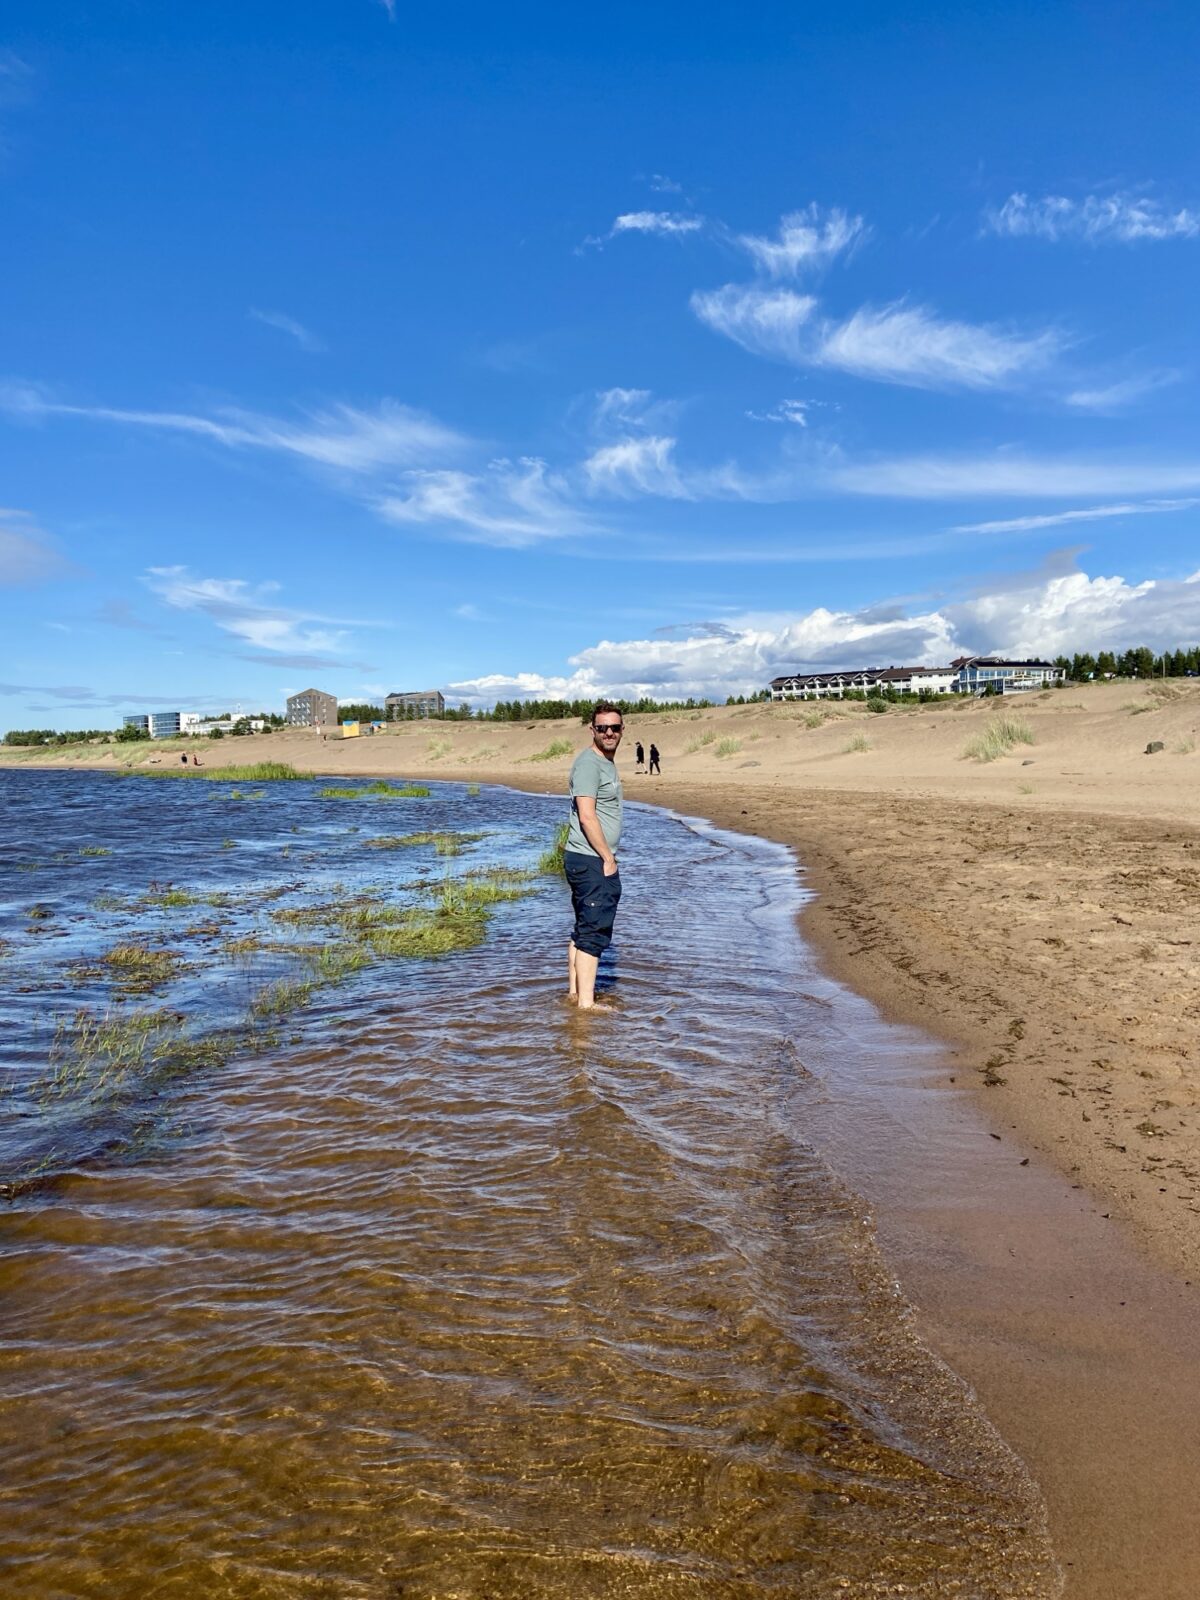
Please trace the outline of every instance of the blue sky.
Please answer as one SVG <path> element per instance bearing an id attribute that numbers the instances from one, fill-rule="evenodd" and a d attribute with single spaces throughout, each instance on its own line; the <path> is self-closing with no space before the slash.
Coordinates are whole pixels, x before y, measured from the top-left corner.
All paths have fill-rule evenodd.
<path id="1" fill-rule="evenodd" d="M 1200 459 L 1195 289 L 1200 241 L 1193 70 L 1200 26 L 1194 6 L 1176 5 L 511 6 L 225 2 L 190 8 L 133 0 L 39 6 L 14 0 L 0 44 L 0 184 L 8 245 L 0 259 L 0 726 L 103 726 L 142 706 L 273 706 L 311 682 L 346 699 L 434 685 L 475 703 L 518 694 L 726 694 L 803 665 L 936 661 L 967 650 L 1040 651 L 1200 639 Z"/>

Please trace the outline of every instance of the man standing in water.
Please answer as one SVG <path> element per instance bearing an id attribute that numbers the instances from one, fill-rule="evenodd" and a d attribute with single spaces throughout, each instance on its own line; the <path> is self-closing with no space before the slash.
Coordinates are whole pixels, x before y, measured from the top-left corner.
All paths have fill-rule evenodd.
<path id="1" fill-rule="evenodd" d="M 622 889 L 615 852 L 621 836 L 623 810 L 622 785 L 614 760 L 624 728 L 621 709 L 603 701 L 596 704 L 591 717 L 592 744 L 578 755 L 569 774 L 572 813 L 564 855 L 564 868 L 571 889 L 575 923 L 568 951 L 569 995 L 582 1010 L 594 1009 L 598 960 L 611 941 L 614 920 Z"/>

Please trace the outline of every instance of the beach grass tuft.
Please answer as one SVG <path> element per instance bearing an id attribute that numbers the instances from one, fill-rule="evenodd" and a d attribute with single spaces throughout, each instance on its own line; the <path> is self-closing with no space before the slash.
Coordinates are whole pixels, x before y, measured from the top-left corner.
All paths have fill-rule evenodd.
<path id="1" fill-rule="evenodd" d="M 843 748 L 842 753 L 865 753 L 871 749 L 870 741 L 866 735 L 860 732 L 854 735 Z"/>
<path id="2" fill-rule="evenodd" d="M 448 913 L 453 913 L 463 909 L 472 910 L 499 902 L 523 898 L 534 892 L 534 886 L 538 873 L 533 871 L 495 866 L 468 873 L 458 878 L 447 878 L 444 882 L 436 903 L 438 908 Z"/>
<path id="3" fill-rule="evenodd" d="M 139 902 L 141 906 L 162 909 L 167 909 L 190 906 L 202 903 L 216 903 L 212 899 L 170 884 L 162 885 L 152 884 L 150 890 Z"/>
<path id="4" fill-rule="evenodd" d="M 719 759 L 724 759 L 742 750 L 742 740 L 732 737 L 725 737 L 719 741 L 714 752 L 715 756 Z"/>
<path id="5" fill-rule="evenodd" d="M 182 959 L 177 952 L 134 942 L 115 945 L 111 950 L 91 961 L 75 963 L 68 971 L 74 981 L 111 977 L 115 982 L 119 993 L 140 994 L 159 988 L 173 980 L 181 969 Z"/>
<path id="6" fill-rule="evenodd" d="M 313 779 L 314 773 L 299 770 L 287 762 L 260 762 L 241 766 L 235 765 L 216 767 L 166 767 L 154 771 L 138 768 L 126 769 L 130 774 L 155 778 L 196 778 L 209 781 L 237 783 L 241 782 L 252 783 L 272 781 L 295 781 Z"/>
<path id="7" fill-rule="evenodd" d="M 309 1005 L 316 984 L 310 979 L 278 979 L 262 989 L 253 997 L 250 1008 L 252 1017 L 257 1020 L 285 1015 Z"/>
<path id="8" fill-rule="evenodd" d="M 353 942 L 320 944 L 304 952 L 304 958 L 312 973 L 314 982 L 326 984 L 338 984 L 370 962 L 370 952 L 362 944 Z"/>
<path id="9" fill-rule="evenodd" d="M 323 788 L 320 792 L 322 798 L 356 799 L 369 798 L 427 798 L 430 794 L 429 787 L 417 784 L 394 785 L 385 780 L 377 780 L 363 787 L 333 786 Z"/>
<path id="10" fill-rule="evenodd" d="M 963 758 L 983 763 L 989 763 L 1009 753 L 1018 745 L 1031 745 L 1035 742 L 1032 730 L 1024 720 L 1010 715 L 1000 715 L 978 735 L 967 743 L 963 751 Z"/>
<path id="11" fill-rule="evenodd" d="M 537 864 L 537 871 L 544 875 L 560 873 L 564 870 L 564 861 L 565 849 L 570 829 L 569 823 L 564 822 L 558 828 L 553 842 L 540 857 Z"/>
<path id="12" fill-rule="evenodd" d="M 542 762 L 568 755 L 573 753 L 574 747 L 572 741 L 564 738 L 556 738 L 544 749 L 531 755 L 525 759 L 531 762 Z"/>
<path id="13" fill-rule="evenodd" d="M 233 1053 L 238 1041 L 231 1034 L 217 1034 L 201 1039 L 188 1036 L 182 1014 L 168 1010 L 133 1012 L 122 1010 L 101 1015 L 83 1008 L 58 1022 L 45 1078 L 32 1089 L 43 1102 L 70 1097 L 86 1099 L 95 1106 L 131 1092 L 145 1093 L 175 1077 L 220 1065 Z"/>
<path id="14" fill-rule="evenodd" d="M 432 845 L 438 854 L 446 857 L 459 855 L 464 847 L 485 837 L 484 833 L 460 831 L 419 831 L 401 836 L 381 836 L 364 841 L 367 847 L 378 849 L 399 849 L 409 847 Z"/>

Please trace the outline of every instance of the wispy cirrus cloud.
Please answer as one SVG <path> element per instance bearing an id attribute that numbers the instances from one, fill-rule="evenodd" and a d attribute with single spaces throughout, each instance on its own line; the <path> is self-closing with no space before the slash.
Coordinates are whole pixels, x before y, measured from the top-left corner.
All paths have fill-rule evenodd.
<path id="1" fill-rule="evenodd" d="M 501 459 L 491 462 L 485 471 L 419 470 L 404 474 L 396 486 L 373 501 L 375 510 L 386 520 L 397 525 L 441 525 L 466 539 L 515 549 L 580 533 L 595 525 L 573 502 L 566 479 L 550 470 L 546 462 L 533 456 L 513 460 Z"/>
<path id="2" fill-rule="evenodd" d="M 83 684 L 33 684 L 0 682 L 0 695 L 22 696 L 39 695 L 56 702 L 55 710 L 74 709 L 110 709 L 116 707 L 137 707 L 142 709 L 160 706 L 174 708 L 194 709 L 207 706 L 207 701 L 199 696 L 188 694 L 147 694 L 140 690 L 125 692 L 103 693 Z"/>
<path id="3" fill-rule="evenodd" d="M 1112 414 L 1120 411 L 1147 395 L 1180 380 L 1182 375 L 1177 369 L 1160 369 L 1108 383 L 1079 388 L 1068 393 L 1065 397 L 1066 403 L 1075 409 L 1102 415 Z"/>
<path id="4" fill-rule="evenodd" d="M 0 586 L 27 586 L 69 576 L 75 570 L 31 515 L 21 510 L 0 507 Z"/>
<path id="5" fill-rule="evenodd" d="M 583 462 L 583 470 L 591 492 L 625 496 L 637 494 L 688 500 L 693 497 L 674 462 L 675 439 L 651 434 L 625 438 L 596 450 Z"/>
<path id="6" fill-rule="evenodd" d="M 766 411 L 747 410 L 745 414 L 750 421 L 784 424 L 801 427 L 809 427 L 809 413 L 816 407 L 824 404 L 824 402 L 809 400 L 785 399 Z"/>
<path id="7" fill-rule="evenodd" d="M 252 584 L 246 580 L 201 577 L 182 565 L 148 568 L 142 581 L 157 598 L 174 610 L 204 614 L 220 629 L 258 652 L 243 659 L 297 666 L 348 664 L 334 660 L 342 654 L 351 627 L 365 625 L 282 607 L 272 599 L 281 586 L 275 581 Z"/>
<path id="8" fill-rule="evenodd" d="M 309 353 L 321 353 L 327 348 L 320 338 L 294 318 L 282 312 L 251 308 L 248 314 L 250 318 L 286 334 L 296 342 L 301 349 Z"/>
<path id="9" fill-rule="evenodd" d="M 1035 531 L 1047 527 L 1142 515 L 1172 513 L 1190 509 L 1200 505 L 1198 497 L 1169 500 L 1153 500 L 1137 502 L 1123 502 L 1064 511 L 958 525 L 949 531 L 956 533 L 977 533 L 988 534 Z"/>
<path id="10" fill-rule="evenodd" d="M 684 213 L 649 210 L 639 210 L 618 215 L 605 233 L 586 237 L 579 249 L 583 251 L 587 247 L 600 248 L 621 235 L 636 234 L 678 239 L 701 232 L 707 224 L 702 216 Z"/>
<path id="11" fill-rule="evenodd" d="M 698 232 L 704 227 L 704 218 L 694 215 L 643 210 L 619 215 L 615 218 L 609 233 L 609 237 L 631 232 L 667 237 L 676 237 Z"/>
<path id="12" fill-rule="evenodd" d="M 816 365 L 838 368 L 854 375 L 914 387 L 983 389 L 1003 386 L 1046 366 L 1062 347 L 1061 337 L 1050 330 L 1028 335 L 990 326 L 940 318 L 926 308 L 896 303 L 879 308 L 863 307 L 842 323 L 823 325 L 814 356 Z"/>
<path id="13" fill-rule="evenodd" d="M 869 231 L 862 217 L 851 215 L 837 208 L 825 212 L 814 203 L 804 209 L 785 214 L 774 237 L 749 234 L 737 234 L 734 241 L 752 257 L 757 267 L 772 278 L 790 277 L 827 266 L 837 256 L 847 252 L 864 239 Z"/>
<path id="14" fill-rule="evenodd" d="M 899 302 L 879 308 L 863 307 L 841 322 L 815 316 L 818 300 L 786 288 L 729 284 L 716 291 L 696 291 L 691 300 L 693 311 L 705 325 L 752 353 L 804 368 L 830 368 L 877 381 L 918 388 L 998 388 L 1045 367 L 1062 346 L 1061 336 L 1049 331 L 1028 335 L 990 326 L 942 319 L 928 309 Z"/>
<path id="15" fill-rule="evenodd" d="M 1034 237 L 1054 242 L 1074 240 L 1092 244 L 1157 242 L 1200 236 L 1200 210 L 1186 207 L 1172 209 L 1152 197 L 1125 193 L 1086 196 L 1080 199 L 1051 195 L 1034 198 L 1016 191 L 1000 206 L 984 212 L 984 230 L 1007 237 Z"/>
<path id="16" fill-rule="evenodd" d="M 769 288 L 756 285 L 728 284 L 716 290 L 694 292 L 691 298 L 692 309 L 701 322 L 714 331 L 732 340 L 751 353 L 800 365 L 807 365 L 813 341 L 808 337 L 808 326 L 819 304 L 813 296 L 799 294 L 788 288 Z"/>
<path id="17" fill-rule="evenodd" d="M 29 420 L 63 417 L 192 435 L 234 450 L 255 449 L 285 454 L 353 474 L 364 474 L 462 452 L 468 441 L 427 414 L 393 400 L 382 400 L 371 410 L 340 403 L 304 413 L 296 419 L 277 418 L 229 406 L 210 414 L 84 405 L 60 401 L 34 385 L 10 383 L 0 385 L 0 408 L 11 416 Z"/>
<path id="18" fill-rule="evenodd" d="M 1098 495 L 1169 495 L 1200 489 L 1200 461 L 1120 460 L 1110 458 L 1033 456 L 1004 450 L 990 455 L 915 455 L 830 464 L 823 474 L 828 485 L 858 494 L 934 500 L 983 498 L 989 496 L 1019 498 L 1068 498 Z"/>

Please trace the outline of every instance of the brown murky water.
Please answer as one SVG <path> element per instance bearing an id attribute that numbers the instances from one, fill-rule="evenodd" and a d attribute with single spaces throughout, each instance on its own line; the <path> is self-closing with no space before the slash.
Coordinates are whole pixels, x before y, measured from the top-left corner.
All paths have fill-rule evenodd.
<path id="1" fill-rule="evenodd" d="M 315 1001 L 287 1042 L 190 1079 L 171 1099 L 168 1132 L 121 1159 L 78 1167 L 0 1211 L 0 1428 L 0 1592 L 9 1597 L 371 1597 L 413 1600 L 706 1600 L 895 1595 L 1000 1600 L 1058 1592 L 1036 1492 L 961 1384 L 920 1345 L 875 1246 L 869 1216 L 806 1142 L 805 1036 L 828 1025 L 820 1006 L 793 991 L 795 880 L 783 851 L 640 812 L 629 830 L 613 1018 L 580 1019 L 559 1000 L 566 906 L 560 885 L 500 911 L 483 946 L 440 960 L 371 970 Z M 561 805 L 502 794 L 486 800 L 496 853 L 549 832 Z M 318 797 L 289 788 L 271 826 L 317 815 Z M 466 826 L 461 788 L 436 793 L 436 826 Z M 165 804 L 133 784 L 113 786 L 111 805 Z"/>

